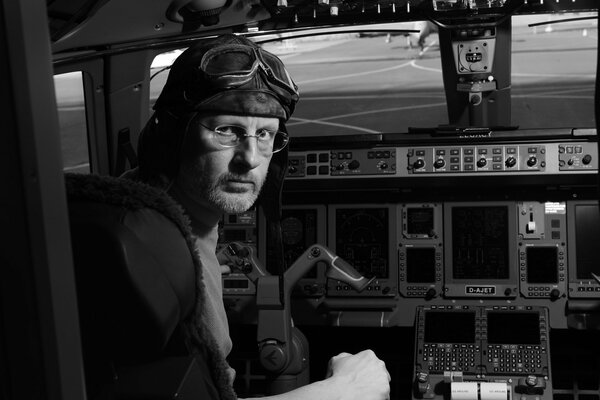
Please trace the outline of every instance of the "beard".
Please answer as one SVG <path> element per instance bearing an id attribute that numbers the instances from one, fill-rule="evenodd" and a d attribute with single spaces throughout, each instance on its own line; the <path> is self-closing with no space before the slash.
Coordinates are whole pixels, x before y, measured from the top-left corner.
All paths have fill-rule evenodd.
<path id="1" fill-rule="evenodd" d="M 194 164 L 182 165 L 180 173 L 182 187 L 193 200 L 206 205 L 222 213 L 228 213 L 235 214 L 247 211 L 255 202 L 267 176 L 257 176 L 227 172 L 216 176 L 205 170 L 198 165 Z"/>
<path id="2" fill-rule="evenodd" d="M 208 187 L 206 193 L 208 202 L 226 213 L 232 213 L 232 214 L 244 212 L 251 208 L 258 196 L 265 179 L 258 181 L 254 180 L 250 190 L 245 190 L 235 187 L 231 188 L 229 182 L 233 180 L 249 180 L 246 178 L 230 174 L 226 174 L 218 178 L 213 184 Z"/>

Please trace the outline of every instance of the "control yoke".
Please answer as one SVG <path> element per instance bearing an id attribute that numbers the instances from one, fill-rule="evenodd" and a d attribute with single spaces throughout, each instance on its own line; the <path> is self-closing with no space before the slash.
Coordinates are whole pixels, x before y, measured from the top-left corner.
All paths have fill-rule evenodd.
<path id="1" fill-rule="evenodd" d="M 256 303 L 258 311 L 257 341 L 259 348 L 259 358 L 263 367 L 272 374 L 270 388 L 271 394 L 283 393 L 309 383 L 308 366 L 308 342 L 302 333 L 292 325 L 290 298 L 293 288 L 304 275 L 320 261 L 327 263 L 326 277 L 346 283 L 359 292 L 366 288 L 375 277 L 369 279 L 362 276 L 349 264 L 326 247 L 319 244 L 312 245 L 287 269 L 283 276 L 269 274 L 258 259 L 254 248 L 238 242 L 232 242 L 216 254 L 220 264 L 231 264 L 243 272 L 256 285 Z"/>

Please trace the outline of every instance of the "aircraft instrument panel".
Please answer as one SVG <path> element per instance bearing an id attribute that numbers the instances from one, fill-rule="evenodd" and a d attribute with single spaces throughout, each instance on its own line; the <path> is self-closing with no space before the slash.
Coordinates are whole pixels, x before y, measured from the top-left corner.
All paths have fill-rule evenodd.
<path id="1" fill-rule="evenodd" d="M 299 281 L 292 300 L 294 322 L 301 325 L 358 328 L 409 328 L 414 330 L 412 399 L 495 400 L 552 400 L 551 330 L 597 329 L 596 311 L 600 302 L 600 265 L 596 258 L 600 229 L 600 208 L 596 191 L 598 167 L 597 143 L 587 137 L 563 136 L 549 140 L 473 139 L 390 140 L 383 144 L 338 146 L 324 140 L 293 148 L 289 156 L 288 172 L 283 191 L 282 240 L 287 267 L 314 242 L 326 246 L 371 281 L 361 292 L 338 280 L 327 278 L 327 265 L 318 265 Z M 252 230 L 224 218 L 223 230 L 237 229 L 236 238 L 254 246 L 261 261 L 267 265 L 271 259 L 265 219 L 259 206 Z M 224 276 L 224 297 L 231 299 L 229 313 L 252 324 L 252 314 L 245 311 L 254 292 L 251 284 L 240 285 L 241 274 Z"/>

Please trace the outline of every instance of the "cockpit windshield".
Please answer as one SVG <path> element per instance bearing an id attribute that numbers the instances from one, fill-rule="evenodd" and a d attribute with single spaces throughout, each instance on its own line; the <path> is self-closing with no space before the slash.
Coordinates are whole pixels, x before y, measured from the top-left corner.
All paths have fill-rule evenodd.
<path id="1" fill-rule="evenodd" d="M 321 31 L 311 35 L 305 32 L 299 37 L 256 37 L 263 47 L 276 54 L 283 60 L 300 90 L 301 99 L 288 125 L 295 137 L 391 133 L 402 133 L 414 128 L 432 128 L 450 124 L 442 69 L 437 25 L 427 21 L 410 22 L 367 26 L 363 31 L 359 29 L 323 35 Z M 597 43 L 597 19 L 584 19 L 590 15 L 582 13 L 572 14 L 513 16 L 510 49 L 510 126 L 523 129 L 572 128 L 594 128 L 594 93 Z M 167 73 L 159 73 L 152 82 L 152 96 L 156 96 L 164 83 Z M 170 53 L 172 58 L 178 53 Z"/>
<path id="2" fill-rule="evenodd" d="M 301 99 L 294 117 L 288 125 L 295 135 L 303 136 L 406 132 L 409 127 L 432 127 L 449 124 L 444 89 L 437 31 L 432 23 L 415 23 L 412 28 L 420 29 L 421 34 L 369 33 L 358 33 L 311 37 L 264 44 L 267 48 L 281 56 L 301 90 Z M 511 123 L 522 129 L 594 127 L 593 100 L 596 64 L 597 34 L 597 21 L 591 20 L 528 27 L 531 23 L 547 21 L 548 17 L 518 16 L 513 18 L 512 57 Z"/>

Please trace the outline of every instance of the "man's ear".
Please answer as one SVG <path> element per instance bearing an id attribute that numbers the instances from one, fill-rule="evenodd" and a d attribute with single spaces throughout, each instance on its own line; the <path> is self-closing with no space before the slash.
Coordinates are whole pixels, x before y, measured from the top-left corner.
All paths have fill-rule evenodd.
<path id="1" fill-rule="evenodd" d="M 140 134 L 138 141 L 138 157 L 140 169 L 140 175 L 143 180 L 147 180 L 158 175 L 164 175 L 171 179 L 177 174 L 181 160 L 184 137 L 189 123 L 193 115 L 177 115 L 165 110 L 159 110 L 153 114 Z"/>

